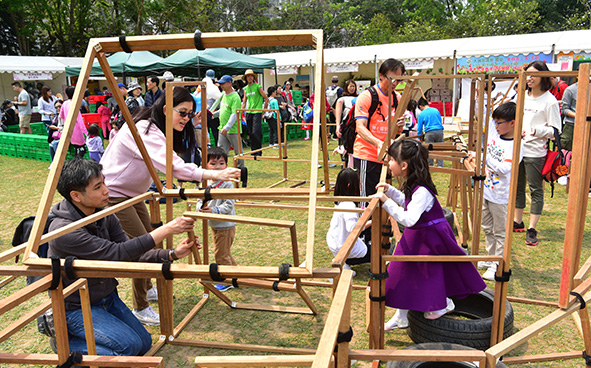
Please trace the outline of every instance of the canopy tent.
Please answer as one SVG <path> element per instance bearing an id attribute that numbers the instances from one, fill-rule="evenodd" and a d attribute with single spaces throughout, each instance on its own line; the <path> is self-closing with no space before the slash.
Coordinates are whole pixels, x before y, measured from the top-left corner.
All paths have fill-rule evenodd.
<path id="1" fill-rule="evenodd" d="M 164 71 L 169 70 L 176 75 L 193 76 L 202 77 L 207 69 L 213 69 L 218 77 L 224 74 L 233 74 L 231 75 L 243 74 L 246 69 L 252 69 L 258 73 L 262 73 L 265 68 L 274 68 L 276 65 L 275 59 L 268 59 L 246 55 L 223 48 L 204 49 L 204 51 L 183 49 L 160 61 L 147 66 L 152 70 Z"/>
<path id="2" fill-rule="evenodd" d="M 164 59 L 148 51 L 135 51 L 131 53 L 121 52 L 115 53 L 107 58 L 107 60 L 111 68 L 114 75 L 119 76 L 125 75 L 128 76 L 144 76 L 148 70 L 147 66 L 163 60 Z M 81 67 L 66 67 L 66 76 L 78 76 L 80 73 Z M 92 67 L 90 75 L 104 75 L 103 71 L 98 62 L 94 62 Z"/>

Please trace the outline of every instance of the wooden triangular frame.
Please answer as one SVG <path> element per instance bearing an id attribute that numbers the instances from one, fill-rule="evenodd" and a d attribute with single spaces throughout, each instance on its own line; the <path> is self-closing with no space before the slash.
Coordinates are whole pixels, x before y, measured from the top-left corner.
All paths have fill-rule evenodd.
<path id="1" fill-rule="evenodd" d="M 114 92 L 118 89 L 116 81 L 106 59 L 105 53 L 123 51 L 118 38 L 90 39 L 79 79 L 66 120 L 61 142 L 56 153 L 55 159 L 47 179 L 31 234 L 24 253 L 24 263 L 31 266 L 50 267 L 49 260 L 30 258 L 31 252 L 36 252 L 41 242 L 42 232 L 49 213 L 58 181 L 65 159 L 84 92 L 84 86 L 88 80 L 92 64 L 97 57 L 111 88 Z M 321 30 L 303 30 L 301 31 L 269 31 L 251 32 L 205 33 L 201 34 L 201 42 L 204 48 L 256 46 L 312 45 L 316 48 L 315 92 L 320 98 L 321 108 L 314 110 L 314 122 L 313 141 L 310 164 L 310 183 L 318 182 L 317 161 L 320 137 L 320 123 L 326 131 L 326 117 L 320 112 L 324 109 L 323 66 L 323 34 Z M 126 37 L 126 43 L 133 51 L 148 50 L 190 49 L 195 47 L 193 33 L 179 35 L 141 36 Z M 268 195 L 292 195 L 309 196 L 309 209 L 315 209 L 319 190 L 302 188 L 294 189 L 264 189 L 242 188 L 226 190 L 211 190 L 211 196 L 238 198 L 242 195 L 253 197 Z M 114 95 L 128 124 L 144 160 L 161 196 L 169 198 L 179 196 L 179 191 L 162 187 L 156 170 L 151 162 L 122 96 L 116 93 Z M 313 267 L 314 229 L 316 221 L 316 212 L 308 209 L 306 256 L 306 267 L 290 270 L 290 277 L 311 277 Z M 220 271 L 229 277 L 258 275 L 260 277 L 278 277 L 278 270 L 270 271 L 271 267 L 255 267 L 248 271 L 229 266 L 220 266 Z M 75 260 L 75 266 L 82 267 L 108 269 L 118 262 Z M 134 272 L 159 271 L 152 264 L 136 264 L 142 268 L 126 267 L 132 276 Z M 192 275 L 203 276 L 208 274 L 207 266 L 192 265 Z M 199 198 L 203 196 L 203 191 L 195 190 L 186 190 L 185 195 Z M 328 182 L 327 155 L 323 154 L 325 182 Z M 103 218 L 106 215 L 101 212 L 84 220 Z M 172 265 L 172 273 L 181 268 L 187 265 Z M 83 226 L 81 221 L 72 225 L 72 229 Z M 326 153 L 326 138 L 320 141 Z"/>

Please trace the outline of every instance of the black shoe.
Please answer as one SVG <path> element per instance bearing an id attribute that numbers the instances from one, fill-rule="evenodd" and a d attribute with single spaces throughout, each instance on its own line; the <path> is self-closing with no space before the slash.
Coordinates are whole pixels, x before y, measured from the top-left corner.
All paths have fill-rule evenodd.
<path id="1" fill-rule="evenodd" d="M 518 223 L 514 221 L 513 228 L 513 232 L 523 232 L 525 231 L 525 227 L 523 221 L 522 222 L 518 224 Z"/>
<path id="2" fill-rule="evenodd" d="M 534 229 L 532 228 L 528 228 L 526 234 L 526 239 L 525 241 L 527 245 L 529 245 L 534 246 L 538 244 L 537 233 L 538 232 Z"/>
<path id="3" fill-rule="evenodd" d="M 56 337 L 50 337 L 49 344 L 50 342 L 50 346 L 53 352 L 56 354 L 58 353 L 56 339 Z"/>

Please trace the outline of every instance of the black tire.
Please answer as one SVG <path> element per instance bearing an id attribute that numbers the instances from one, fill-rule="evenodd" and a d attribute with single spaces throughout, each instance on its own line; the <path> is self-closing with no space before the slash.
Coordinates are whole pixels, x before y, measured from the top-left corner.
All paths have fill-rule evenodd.
<path id="1" fill-rule="evenodd" d="M 471 295 L 464 299 L 452 298 L 456 307 L 453 312 L 434 320 L 428 320 L 423 317 L 423 312 L 409 311 L 408 317 L 409 323 L 408 335 L 415 343 L 444 342 L 462 345 L 482 350 L 488 349 L 490 345 L 494 291 L 487 288 L 479 293 Z M 507 338 L 512 334 L 514 319 L 514 314 L 511 304 L 507 301 L 505 306 L 504 327 L 503 338 Z"/>
<path id="2" fill-rule="evenodd" d="M 384 366 L 387 368 L 475 368 L 478 366 L 471 362 L 439 362 L 417 361 L 390 361 Z M 412 345 L 402 350 L 475 350 L 475 349 L 457 344 L 443 343 L 422 343 L 424 344 Z M 496 368 L 508 368 L 503 362 L 497 362 Z"/>

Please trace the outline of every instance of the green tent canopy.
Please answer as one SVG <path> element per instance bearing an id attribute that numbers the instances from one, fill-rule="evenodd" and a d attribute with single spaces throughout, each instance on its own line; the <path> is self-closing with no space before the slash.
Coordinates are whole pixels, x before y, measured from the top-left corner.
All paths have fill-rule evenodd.
<path id="1" fill-rule="evenodd" d="M 124 74 L 127 76 L 142 76 L 146 74 L 146 71 L 150 71 L 146 67 L 162 60 L 162 58 L 148 51 L 135 51 L 131 53 L 120 52 L 115 53 L 108 57 L 107 60 L 115 76 L 121 76 Z M 93 64 L 90 75 L 95 76 L 100 76 L 104 75 L 102 69 L 98 61 Z M 65 70 L 67 76 L 79 76 L 82 67 L 66 67 Z"/>
<path id="2" fill-rule="evenodd" d="M 203 77 L 207 69 L 214 69 L 218 78 L 225 74 L 230 74 L 234 75 L 243 74 L 246 69 L 252 69 L 258 73 L 262 73 L 265 68 L 273 68 L 277 65 L 275 60 L 262 58 L 246 55 L 223 48 L 214 48 L 201 51 L 194 49 L 186 49 L 180 50 L 159 62 L 154 63 L 150 67 L 156 70 L 162 71 L 169 70 L 176 75 Z"/>
<path id="3" fill-rule="evenodd" d="M 277 65 L 275 60 L 262 58 L 246 55 L 223 48 L 215 48 L 202 51 L 194 49 L 182 49 L 164 59 L 148 51 L 136 51 L 130 54 L 123 52 L 115 53 L 107 58 L 115 76 L 145 76 L 151 74 L 161 74 L 169 70 L 175 75 L 198 77 L 204 77 L 206 69 L 214 69 L 218 78 L 225 74 L 238 75 L 244 73 L 246 69 L 252 69 L 257 73 L 262 73 L 265 68 L 273 68 Z M 66 67 L 66 76 L 79 76 L 81 67 Z M 105 75 L 96 61 L 92 68 L 91 75 Z"/>

